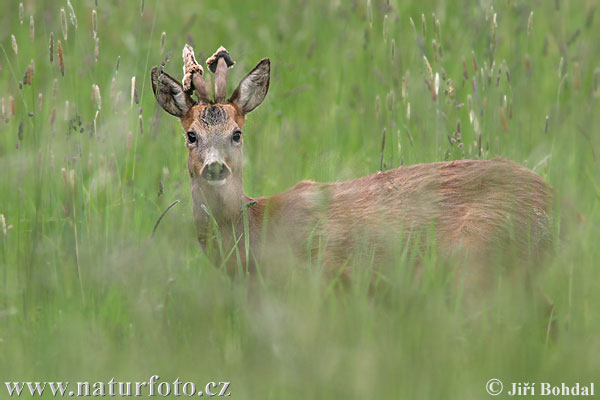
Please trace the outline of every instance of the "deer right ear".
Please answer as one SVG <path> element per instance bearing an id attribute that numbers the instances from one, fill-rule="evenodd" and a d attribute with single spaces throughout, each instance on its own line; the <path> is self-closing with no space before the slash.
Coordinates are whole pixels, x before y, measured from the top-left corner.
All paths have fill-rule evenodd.
<path id="1" fill-rule="evenodd" d="M 270 79 L 270 61 L 267 57 L 260 61 L 250 73 L 245 77 L 242 80 L 229 99 L 229 102 L 235 105 L 242 113 L 244 115 L 250 112 L 260 105 L 264 99 L 268 91 Z"/>
<path id="2" fill-rule="evenodd" d="M 177 117 L 182 118 L 195 103 L 193 99 L 184 91 L 180 83 L 172 77 L 164 72 L 161 72 L 159 67 L 154 67 L 151 71 L 152 88 L 158 103 L 167 112 Z"/>

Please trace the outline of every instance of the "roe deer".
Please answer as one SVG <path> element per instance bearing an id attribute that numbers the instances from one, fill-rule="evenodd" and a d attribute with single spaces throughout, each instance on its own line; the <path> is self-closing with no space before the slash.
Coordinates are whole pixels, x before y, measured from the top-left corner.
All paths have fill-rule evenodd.
<path id="1" fill-rule="evenodd" d="M 393 250 L 396 238 L 417 238 L 434 228 L 437 246 L 445 254 L 468 253 L 483 261 L 497 250 L 512 245 L 517 256 L 523 258 L 539 253 L 551 238 L 549 213 L 552 201 L 552 188 L 534 172 L 513 162 L 502 159 L 486 160 L 465 160 L 414 165 L 381 172 L 346 182 L 322 183 L 303 181 L 283 193 L 267 197 L 251 198 L 244 193 L 242 181 L 242 131 L 246 115 L 260 105 L 268 91 L 270 79 L 270 60 L 263 58 L 241 82 L 226 101 L 226 72 L 234 63 L 227 51 L 222 47 L 206 62 L 214 75 L 214 99 L 210 99 L 208 87 L 204 79 L 202 66 L 196 62 L 192 48 L 187 44 L 183 49 L 184 69 L 183 85 L 157 67 L 151 71 L 152 87 L 157 100 L 164 110 L 180 119 L 189 153 L 188 168 L 190 176 L 194 215 L 198 238 L 203 247 L 217 246 L 217 230 L 223 246 L 212 261 L 227 264 L 229 269 L 240 264 L 247 267 L 278 246 L 292 251 L 299 257 L 307 259 L 321 247 L 323 263 L 327 266 L 343 266 L 355 248 L 366 242 L 379 258 Z M 198 100 L 192 98 L 194 90 Z"/>

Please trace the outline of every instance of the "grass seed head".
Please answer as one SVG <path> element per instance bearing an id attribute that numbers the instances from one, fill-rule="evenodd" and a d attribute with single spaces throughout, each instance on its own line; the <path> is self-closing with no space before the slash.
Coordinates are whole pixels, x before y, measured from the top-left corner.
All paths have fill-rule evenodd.
<path id="1" fill-rule="evenodd" d="M 97 36 L 97 31 L 98 27 L 97 20 L 97 14 L 96 9 L 93 9 L 92 12 L 92 28 L 94 40 Z"/>
<path id="2" fill-rule="evenodd" d="M 61 8 L 60 12 L 61 24 L 61 28 L 64 40 L 66 41 L 68 37 L 68 28 L 66 14 L 64 8 Z"/>
<path id="3" fill-rule="evenodd" d="M 387 14 L 385 14 L 384 17 L 382 27 L 382 32 L 384 43 L 387 43 L 388 33 L 388 29 L 389 19 Z"/>
<path id="4" fill-rule="evenodd" d="M 31 16 L 30 17 L 30 27 L 29 31 L 30 35 L 30 41 L 33 42 L 35 37 L 35 26 L 34 19 L 33 15 Z"/>
<path id="5" fill-rule="evenodd" d="M 424 54 L 423 57 L 426 70 L 430 80 L 433 80 L 434 76 L 433 77 L 433 72 L 430 64 L 426 56 Z"/>
<path id="6" fill-rule="evenodd" d="M 160 52 L 161 56 L 164 52 L 165 45 L 166 39 L 166 32 L 163 31 L 161 35 L 161 39 Z"/>
<path id="7" fill-rule="evenodd" d="M 558 70 L 558 78 L 561 79 L 562 79 L 563 75 L 564 61 L 564 57 L 561 56 L 559 63 Z"/>
<path id="8" fill-rule="evenodd" d="M 61 74 L 64 78 L 65 73 L 64 56 L 62 46 L 60 39 L 57 42 L 57 55 L 59 63 Z"/>
<path id="9" fill-rule="evenodd" d="M 43 104 L 43 96 L 42 92 L 39 92 L 38 95 L 38 99 L 37 103 L 38 109 L 39 110 L 41 111 Z"/>
<path id="10" fill-rule="evenodd" d="M 23 24 L 24 18 L 24 6 L 22 2 L 19 5 L 19 16 L 20 24 Z"/>
<path id="11" fill-rule="evenodd" d="M 136 89 L 135 86 L 136 82 L 136 78 L 134 75 L 131 80 L 131 92 L 130 103 L 130 107 L 133 107 L 135 96 Z"/>
<path id="12" fill-rule="evenodd" d="M 14 35 L 11 35 L 11 40 L 12 48 L 15 54 L 18 54 L 18 47 L 16 39 Z"/>
<path id="13" fill-rule="evenodd" d="M 15 101 L 13 96 L 9 96 L 9 102 L 10 112 L 11 116 L 15 116 L 16 114 L 16 106 Z"/>
<path id="14" fill-rule="evenodd" d="M 92 93 L 93 91 L 92 97 L 94 102 L 99 110 L 102 108 L 102 103 L 100 91 L 99 87 L 97 84 L 93 84 L 92 87 Z"/>
<path id="15" fill-rule="evenodd" d="M 76 28 L 77 30 L 78 26 L 77 18 L 71 3 L 70 0 L 67 0 L 67 4 L 69 11 L 69 15 L 71 24 Z"/>
<path id="16" fill-rule="evenodd" d="M 49 47 L 49 56 L 50 64 L 53 64 L 54 54 L 54 39 L 53 32 L 50 32 L 49 44 L 48 49 Z"/>
<path id="17" fill-rule="evenodd" d="M 527 35 L 529 36 L 531 34 L 533 21 L 533 11 L 531 11 L 529 17 L 528 16 L 527 29 Z"/>

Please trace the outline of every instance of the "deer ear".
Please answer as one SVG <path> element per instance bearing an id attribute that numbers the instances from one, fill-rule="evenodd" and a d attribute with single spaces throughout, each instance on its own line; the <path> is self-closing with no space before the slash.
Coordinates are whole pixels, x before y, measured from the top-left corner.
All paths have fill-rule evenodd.
<path id="1" fill-rule="evenodd" d="M 264 99 L 268 91 L 270 79 L 270 60 L 267 58 L 262 59 L 248 75 L 242 79 L 238 86 L 230 97 L 229 102 L 235 105 L 244 115 L 250 112 L 260 105 Z"/>
<path id="2" fill-rule="evenodd" d="M 164 110 L 173 115 L 180 118 L 184 116 L 187 112 L 195 103 L 193 99 L 183 90 L 183 88 L 179 82 L 169 75 L 160 71 L 159 67 L 154 67 L 151 71 L 151 78 L 153 91 L 157 100 L 157 101 Z"/>

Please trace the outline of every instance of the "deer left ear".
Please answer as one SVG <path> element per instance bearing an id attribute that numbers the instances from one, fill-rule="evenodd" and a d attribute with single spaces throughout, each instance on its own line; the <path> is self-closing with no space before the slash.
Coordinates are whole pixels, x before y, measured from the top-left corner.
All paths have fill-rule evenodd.
<path id="1" fill-rule="evenodd" d="M 163 109 L 169 113 L 177 117 L 182 118 L 195 103 L 193 99 L 183 90 L 183 88 L 179 82 L 169 75 L 160 71 L 159 67 L 154 67 L 151 71 L 151 78 L 153 91 L 158 102 Z"/>
<path id="2" fill-rule="evenodd" d="M 260 61 L 250 73 L 245 77 L 242 80 L 229 99 L 229 102 L 235 105 L 244 115 L 250 112 L 260 105 L 264 99 L 268 91 L 270 79 L 270 61 L 267 57 Z"/>

